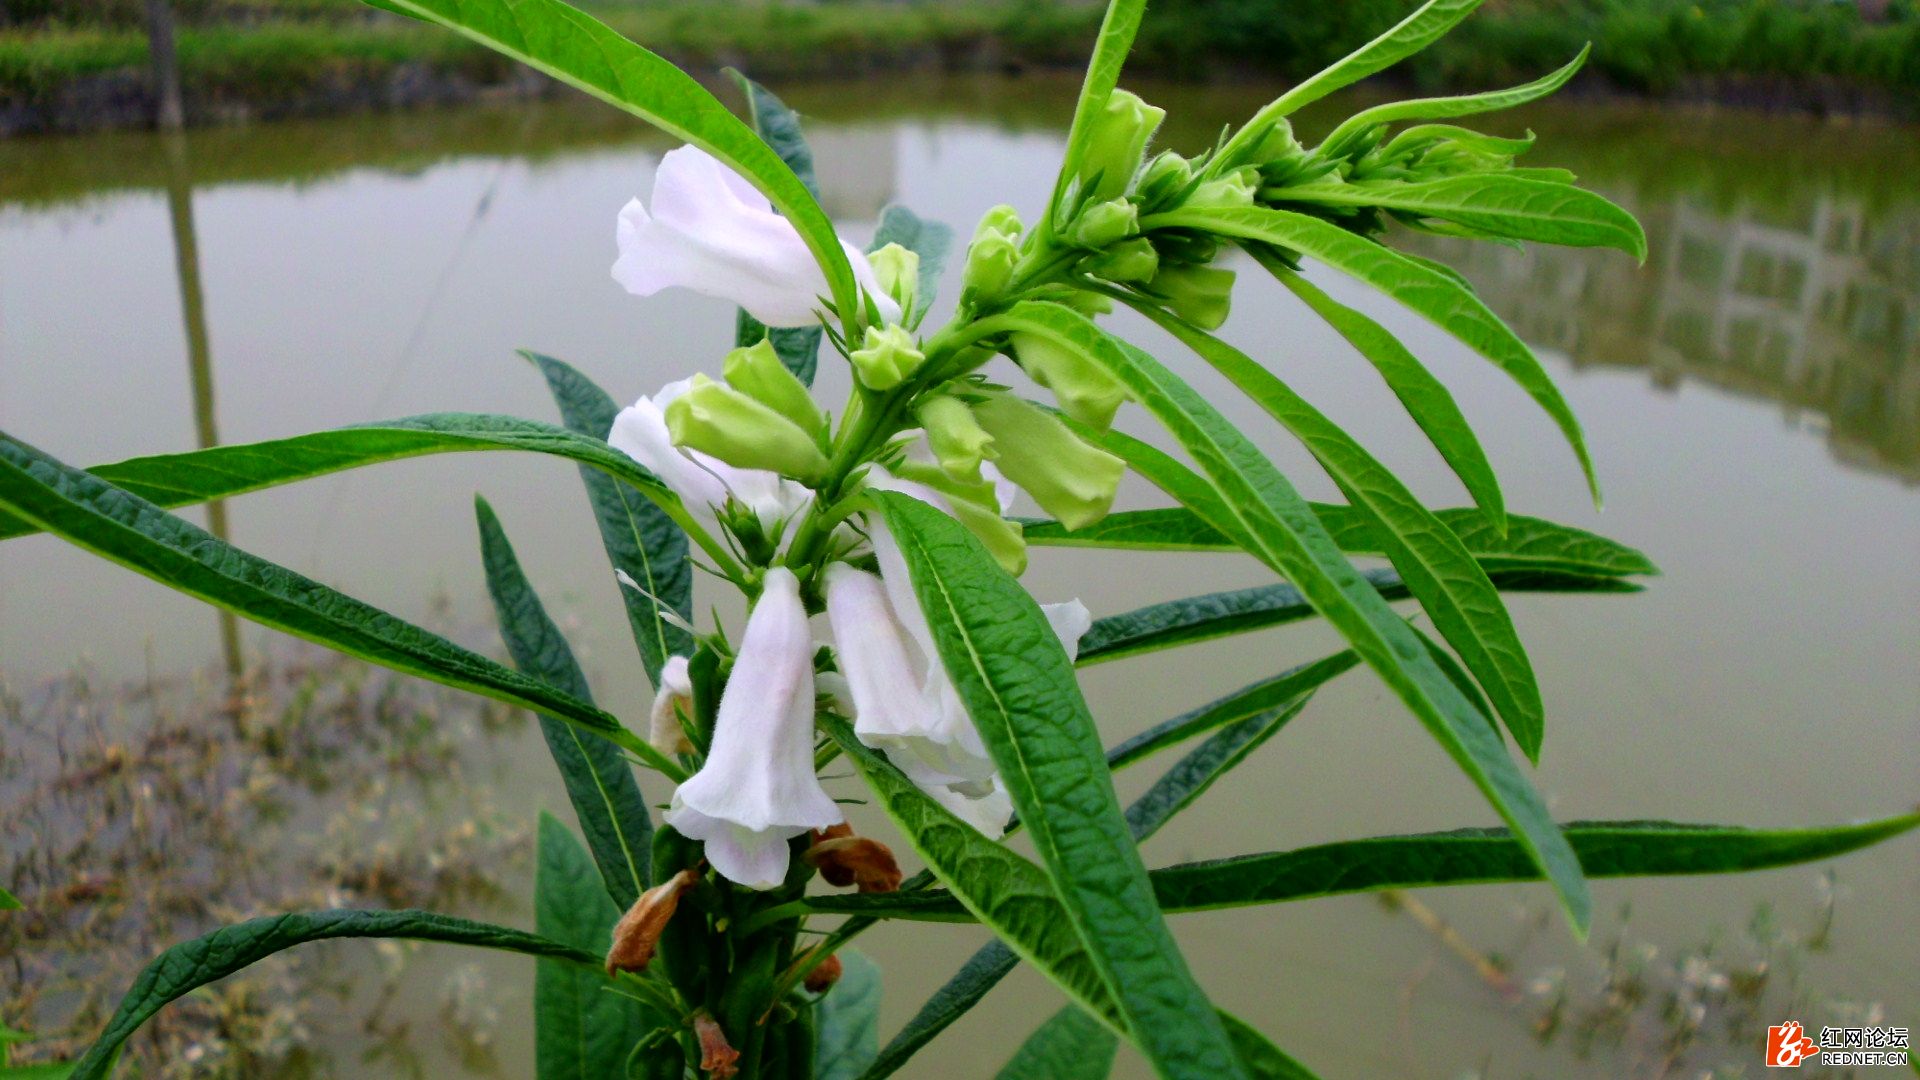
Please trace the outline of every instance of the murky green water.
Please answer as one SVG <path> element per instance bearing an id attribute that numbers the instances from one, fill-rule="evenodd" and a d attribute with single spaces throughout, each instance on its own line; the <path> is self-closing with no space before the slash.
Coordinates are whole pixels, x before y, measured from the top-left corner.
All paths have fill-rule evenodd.
<path id="1" fill-rule="evenodd" d="M 1587 427 L 1609 498 L 1604 515 L 1590 509 L 1566 450 L 1518 389 L 1414 317 L 1339 279 L 1327 287 L 1400 331 L 1453 387 L 1501 470 L 1511 507 L 1602 531 L 1645 548 L 1666 572 L 1638 597 L 1513 599 L 1547 696 L 1551 721 L 1539 782 L 1562 818 L 1657 817 L 1783 825 L 1885 815 L 1920 801 L 1920 191 L 1920 130 L 1563 105 L 1494 122 L 1541 133 L 1538 163 L 1565 165 L 1643 217 L 1653 245 L 1645 268 L 1615 255 L 1437 245 L 1543 353 Z M 625 399 L 718 360 L 732 321 L 726 306 L 686 295 L 642 303 L 608 280 L 614 212 L 647 186 L 663 142 L 592 106 L 547 105 L 195 133 L 178 145 L 127 135 L 0 144 L 0 427 L 79 464 L 445 409 L 553 416 L 539 378 L 511 350 L 526 346 L 569 359 Z M 1511 961 L 1523 999 L 1508 1003 L 1425 928 L 1364 898 L 1179 919 L 1176 929 L 1216 998 L 1332 1077 L 1663 1075 L 1658 1008 L 1581 1057 L 1568 1034 L 1541 1048 L 1531 1030 L 1545 1003 L 1525 985 L 1554 970 L 1591 999 L 1629 904 L 1626 954 L 1650 946 L 1658 964 L 1717 939 L 1727 956 L 1759 904 L 1790 928 L 1810 925 L 1824 897 L 1817 866 L 1741 878 L 1595 885 L 1604 916 L 1587 951 L 1535 918 L 1550 906 L 1541 889 L 1446 889 L 1421 896 L 1467 943 Z M 570 466 L 489 454 L 393 464 L 232 502 L 227 525 L 235 542 L 413 618 L 440 592 L 471 625 L 486 619 L 470 514 L 475 491 L 493 501 L 549 602 L 562 609 L 601 699 L 630 719 L 643 713 L 644 684 Z M 965 229 L 993 201 L 1035 209 L 1057 160 L 1067 87 L 1031 80 L 795 88 L 791 98 L 809 114 L 828 208 L 857 237 L 890 200 Z M 1465 781 L 1374 681 L 1357 675 L 1328 690 L 1292 728 L 1148 846 L 1152 864 L 1491 820 Z M 88 660 L 115 678 L 219 662 L 222 628 L 209 610 L 43 537 L 0 549 L 0 674 L 22 687 Z M 1794 958 L 1802 1021 L 1816 1028 L 1839 1000 L 1880 1002 L 1890 1024 L 1920 1023 L 1920 861 L 1913 838 L 1840 863 L 1832 948 Z M 1228 329 L 1440 504 L 1465 498 L 1368 370 L 1277 289 L 1248 282 Z M 1328 633 L 1304 626 L 1089 670 L 1085 685 L 1105 729 L 1116 737 L 1328 648 Z M 1029 581 L 1043 600 L 1078 594 L 1098 613 L 1265 578 L 1249 560 L 1071 554 L 1039 552 Z M 1059 999 L 1024 969 L 923 1056 L 914 1077 L 984 1076 Z M 887 969 L 889 1032 L 983 940 L 976 931 L 895 929 L 868 937 Z M 1151 94 L 1185 122 L 1171 137 L 1193 149 L 1259 102 L 1251 90 L 1166 88 Z M 205 350 L 189 350 L 174 237 L 190 217 L 207 330 Z M 495 799 L 564 809 L 534 741 Z M 523 1076 L 530 1060 L 523 997 L 505 986 L 498 1071 Z M 1231 407 L 1312 495 L 1332 495 L 1305 457 L 1247 407 Z M 1758 1072 L 1758 1046 L 1713 1057 Z M 1230 402 L 1218 380 L 1182 361 L 1181 371 Z"/>

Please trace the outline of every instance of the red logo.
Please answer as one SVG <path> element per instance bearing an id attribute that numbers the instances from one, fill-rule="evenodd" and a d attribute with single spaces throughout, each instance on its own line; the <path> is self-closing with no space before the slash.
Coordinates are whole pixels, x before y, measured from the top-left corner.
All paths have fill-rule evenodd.
<path id="1" fill-rule="evenodd" d="M 1802 1024 L 1797 1021 L 1788 1021 L 1784 1024 L 1768 1027 L 1764 1063 L 1766 1067 L 1798 1067 L 1821 1053 L 1821 1045 L 1805 1035 Z"/>

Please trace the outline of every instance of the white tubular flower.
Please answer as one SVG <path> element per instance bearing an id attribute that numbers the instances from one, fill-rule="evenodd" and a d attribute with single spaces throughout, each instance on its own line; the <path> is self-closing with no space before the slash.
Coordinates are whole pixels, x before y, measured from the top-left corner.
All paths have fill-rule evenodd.
<path id="1" fill-rule="evenodd" d="M 676 286 L 734 302 L 769 327 L 814 326 L 821 297 L 831 295 L 825 274 L 790 221 L 773 210 L 767 198 L 731 169 L 699 148 L 685 145 L 664 155 L 656 171 L 650 209 L 636 198 L 628 202 L 619 215 L 617 234 L 619 254 L 611 276 L 630 293 L 645 297 Z M 865 254 L 842 240 L 858 284 L 873 300 L 885 323 L 897 322 L 901 314 L 898 303 L 881 288 Z"/>
<path id="2" fill-rule="evenodd" d="M 649 743 L 664 754 L 686 753 L 692 749 L 680 719 L 681 711 L 691 714 L 693 689 L 689 671 L 689 659 L 683 655 L 667 658 L 662 668 L 659 684 L 650 714 Z"/>
<path id="3" fill-rule="evenodd" d="M 618 413 L 606 441 L 660 478 L 705 524 L 712 525 L 730 497 L 751 510 L 770 536 L 778 536 L 780 525 L 795 518 L 813 497 L 803 485 L 766 470 L 737 468 L 698 451 L 675 447 L 665 419 L 665 408 L 690 388 L 691 379 L 670 383 L 653 396 L 643 398 Z"/>
<path id="4" fill-rule="evenodd" d="M 789 862 L 788 840 L 811 829 L 822 829 L 843 821 L 843 813 L 823 789 L 813 767 L 815 689 L 813 671 L 814 647 L 796 576 L 782 566 L 768 570 L 762 593 L 749 616 L 730 679 L 719 704 L 710 751 L 702 768 L 677 789 L 664 819 L 683 835 L 704 842 L 707 859 L 722 876 L 751 889 L 773 889 L 785 879 Z"/>

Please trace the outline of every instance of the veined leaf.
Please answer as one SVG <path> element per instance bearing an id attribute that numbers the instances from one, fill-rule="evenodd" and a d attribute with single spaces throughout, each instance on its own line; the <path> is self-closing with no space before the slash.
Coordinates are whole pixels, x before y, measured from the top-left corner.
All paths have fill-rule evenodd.
<path id="1" fill-rule="evenodd" d="M 1033 599 L 959 522 L 921 501 L 895 493 L 875 493 L 874 497 L 902 551 L 942 662 L 996 763 L 1024 826 L 1032 836 L 1073 932 L 1078 934 L 1135 1042 L 1163 1076 L 1235 1076 L 1241 1073 L 1220 1024 L 1188 970 L 1153 902 L 1137 849 L 1124 824 L 1094 724 L 1063 648 Z"/>
<path id="2" fill-rule="evenodd" d="M 1111 1031 L 1076 1005 L 1069 1004 L 1054 1014 L 1025 1040 L 1005 1067 L 998 1072 L 996 1080 L 1104 1080 L 1110 1074 L 1118 1049 L 1118 1039 Z"/>
<path id="3" fill-rule="evenodd" d="M 812 152 L 803 134 L 797 114 L 763 86 L 735 70 L 727 70 L 747 99 L 751 124 L 756 133 L 777 153 L 816 200 L 820 195 Z M 769 337 L 779 358 L 804 384 L 811 385 L 815 376 L 819 349 L 824 333 L 820 326 L 769 328 L 741 308 L 736 314 L 736 346 L 749 346 Z"/>
<path id="4" fill-rule="evenodd" d="M 1598 504 L 1598 484 L 1578 420 L 1534 354 L 1478 297 L 1451 278 L 1377 243 L 1319 219 L 1289 211 L 1259 207 L 1190 209 L 1150 216 L 1142 221 L 1142 228 L 1183 227 L 1296 250 L 1381 290 L 1441 327 L 1509 374 L 1553 419 L 1574 450 Z"/>
<path id="5" fill-rule="evenodd" d="M 594 706 L 296 573 L 227 544 L 203 530 L 140 498 L 0 433 L 0 508 L 68 541 L 176 589 L 265 625 L 386 667 L 551 715 L 616 743 L 678 781 L 686 771 Z"/>
<path id="6" fill-rule="evenodd" d="M 1061 208 L 1071 180 L 1075 177 L 1087 153 L 1097 120 L 1118 83 L 1119 77 L 1139 26 L 1145 6 L 1145 0 L 1109 0 L 1072 118 L 1060 172 L 1050 202 L 1044 227 L 1053 228 L 1054 212 Z"/>
<path id="7" fill-rule="evenodd" d="M 1644 261 L 1647 241 L 1639 222 L 1629 213 L 1598 194 L 1570 185 L 1536 178 L 1494 172 L 1457 175 L 1422 181 L 1386 181 L 1351 183 L 1320 183 L 1272 189 L 1273 199 L 1333 206 L 1372 206 L 1439 218 L 1498 236 L 1557 245 L 1616 248 Z"/>
<path id="8" fill-rule="evenodd" d="M 1204 398 L 1152 357 L 1105 334 L 1080 314 L 1060 305 L 1026 301 L 993 320 L 998 325 L 1046 336 L 1107 366 L 1193 456 L 1256 546 L 1251 552 L 1297 587 L 1316 610 L 1329 620 L 1417 717 L 1537 857 L 1577 933 L 1585 934 L 1592 903 L 1577 863 L 1536 792 L 1471 705 L 1434 665 L 1414 634 L 1343 555 L 1286 478 Z"/>
<path id="9" fill-rule="evenodd" d="M 140 973 L 98 1039 L 73 1069 L 76 1080 L 101 1080 L 108 1075 L 124 1042 L 146 1021 L 166 1005 L 197 988 L 233 974 L 270 955 L 301 944 L 335 938 L 396 938 L 449 943 L 515 952 L 598 968 L 602 958 L 576 947 L 514 929 L 417 910 L 372 911 L 338 910 L 268 916 L 229 926 L 165 950 Z"/>
<path id="10" fill-rule="evenodd" d="M 1262 1080 L 1317 1080 L 1316 1074 L 1277 1047 L 1260 1032 L 1231 1014 L 1221 1011 L 1221 1017 L 1234 1044 L 1251 1075 Z"/>
<path id="11" fill-rule="evenodd" d="M 1279 707 L 1270 709 L 1221 729 L 1156 780 L 1153 785 L 1126 809 L 1126 822 L 1137 841 L 1143 841 L 1202 795 L 1213 783 L 1244 761 L 1251 753 L 1295 718 L 1310 701 L 1313 691 L 1308 691 Z"/>
<path id="12" fill-rule="evenodd" d="M 882 989 L 882 974 L 878 965 L 857 950 L 843 949 L 836 953 L 842 963 L 842 976 L 815 1005 L 818 1027 L 815 1055 L 814 1080 L 856 1080 L 873 1062 L 878 1052 L 878 1021 Z"/>
<path id="13" fill-rule="evenodd" d="M 1301 698 L 1354 667 L 1360 660 L 1350 649 L 1296 668 L 1254 683 L 1208 703 L 1160 723 L 1121 742 L 1107 751 L 1108 766 L 1116 772 L 1181 741 L 1258 715 Z M 1128 813 L 1130 823 L 1134 810 L 1130 806 Z"/>
<path id="14" fill-rule="evenodd" d="M 1337 151 L 1347 139 L 1379 125 L 1408 120 L 1428 120 L 1443 119 L 1507 109 L 1550 95 L 1572 78 L 1583 65 L 1591 49 L 1590 45 L 1584 47 L 1571 62 L 1540 79 L 1509 89 L 1469 95 L 1395 101 L 1366 109 L 1348 118 L 1323 140 L 1320 152 Z"/>
<path id="15" fill-rule="evenodd" d="M 657 687 L 661 668 L 668 657 L 691 653 L 692 635 L 665 616 L 669 613 L 690 621 L 692 596 L 692 566 L 687 557 L 687 535 L 669 514 L 633 488 L 592 465 L 582 464 L 579 469 L 605 550 L 614 569 L 629 576 L 642 587 L 619 589 L 628 620 L 650 681 Z M 531 352 L 521 353 L 541 370 L 567 429 L 604 442 L 619 411 L 613 399 L 579 371 L 557 359 Z"/>
<path id="16" fill-rule="evenodd" d="M 933 303 L 952 240 L 952 228 L 942 223 L 922 218 L 903 206 L 892 204 L 883 209 L 869 252 L 876 251 L 890 243 L 897 243 L 919 255 L 914 311 L 904 314 L 910 320 L 923 315 Z"/>
<path id="17" fill-rule="evenodd" d="M 1471 427 L 1448 390 L 1395 336 L 1363 313 L 1339 303 L 1302 276 L 1286 268 L 1266 250 L 1255 248 L 1252 254 L 1289 289 L 1361 354 L 1376 370 L 1497 530 L 1504 530 L 1506 519 L 1504 501 L 1495 473 Z"/>
<path id="18" fill-rule="evenodd" d="M 534 989 L 535 1044 L 537 1080 L 596 1080 L 623 1075 L 630 1052 L 647 1033 L 647 1021 L 638 1001 L 611 991 L 606 974 L 563 960 L 543 958 L 536 961 Z M 609 897 L 593 862 L 568 829 L 550 814 L 542 813 L 539 820 L 535 896 L 536 931 L 544 938 L 602 957 L 611 945 L 611 929 L 623 913 Z"/>
<path id="19" fill-rule="evenodd" d="M 836 308 L 849 328 L 857 321 L 857 289 L 849 262 L 830 220 L 799 178 L 770 146 L 687 73 L 584 13 L 558 0 L 369 0 L 376 6 L 446 27 L 634 115 L 720 159 L 768 197 L 774 207 L 791 220 L 823 270 Z"/>
<path id="20" fill-rule="evenodd" d="M 626 758 L 607 740 L 585 736 L 571 725 L 541 713 L 541 730 L 600 871 L 613 913 L 608 929 L 651 883 L 651 818 Z M 527 674 L 591 704 L 592 698 L 587 681 L 558 627 L 552 622 L 526 577 L 494 512 L 483 499 L 475 500 L 485 572 L 500 631 L 516 666 Z"/>
<path id="21" fill-rule="evenodd" d="M 1479 6 L 1482 0 L 1429 0 L 1406 18 L 1354 52 L 1293 87 L 1261 110 L 1231 138 L 1219 157 L 1231 164 L 1238 164 L 1233 153 L 1251 146 L 1275 121 L 1288 116 L 1300 108 L 1389 67 L 1421 51 L 1446 34 Z"/>
<path id="22" fill-rule="evenodd" d="M 859 1076 L 859 1080 L 882 1080 L 897 1071 L 920 1049 L 976 1004 L 1018 964 L 1020 958 L 1001 940 L 996 938 L 974 953 L 958 972 L 937 990 L 898 1033 L 883 1047 L 871 1067 Z M 912 895 L 928 895 L 923 891 Z M 889 895 L 909 895 L 904 892 Z"/>
<path id="23" fill-rule="evenodd" d="M 1237 349 L 1149 304 L 1131 305 L 1187 345 L 1297 437 L 1347 496 L 1352 509 L 1368 520 L 1403 582 L 1477 679 L 1524 754 L 1537 763 L 1543 735 L 1545 709 L 1531 665 L 1511 619 L 1492 582 L 1457 537 L 1388 469 L 1272 372 Z"/>

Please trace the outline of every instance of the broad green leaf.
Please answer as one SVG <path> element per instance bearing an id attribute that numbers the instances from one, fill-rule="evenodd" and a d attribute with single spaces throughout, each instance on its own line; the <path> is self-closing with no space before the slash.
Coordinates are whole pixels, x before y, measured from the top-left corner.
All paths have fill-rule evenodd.
<path id="1" fill-rule="evenodd" d="M 638 1001 L 614 991 L 605 973 L 561 960 L 544 958 L 536 961 L 534 987 L 535 1051 L 538 1080 L 596 1080 L 623 1075 L 629 1054 L 649 1029 Z M 557 819 L 543 812 L 539 820 L 534 906 L 537 932 L 544 938 L 602 957 L 611 946 L 611 929 L 623 912 L 608 896 L 600 874 L 586 850 Z"/>
<path id="2" fill-rule="evenodd" d="M 1338 152 L 1346 140 L 1380 125 L 1407 120 L 1428 120 L 1443 119 L 1507 109 L 1550 95 L 1572 78 L 1582 67 L 1591 49 L 1590 45 L 1582 48 L 1579 54 L 1566 65 L 1535 81 L 1505 90 L 1458 96 L 1394 101 L 1364 110 L 1348 118 L 1323 140 L 1320 152 Z"/>
<path id="3" fill-rule="evenodd" d="M 1095 727 L 1068 658 L 1037 604 L 962 525 L 930 505 L 897 493 L 873 495 L 901 549 L 944 667 L 999 768 L 1000 775 L 1053 883 L 1069 927 L 1079 936 L 1137 1046 L 1164 1076 L 1236 1076 L 1240 1071 L 1217 1018 L 1181 957 L 1151 897 L 1137 848 L 1126 829 Z"/>
<path id="4" fill-rule="evenodd" d="M 1317 1080 L 1316 1075 L 1302 1064 L 1282 1051 L 1257 1030 L 1231 1014 L 1222 1011 L 1221 1016 L 1226 1028 L 1250 1074 L 1262 1080 Z"/>
<path id="5" fill-rule="evenodd" d="M 232 546 L 148 502 L 0 433 L 0 509 L 168 586 L 278 630 L 393 669 L 551 715 L 616 743 L 678 781 L 686 771 L 623 727 L 615 717 L 556 688 L 512 670 L 322 584 Z"/>
<path id="6" fill-rule="evenodd" d="M 728 69 L 730 74 L 747 99 L 751 124 L 756 132 L 784 161 L 816 200 L 820 195 L 812 152 L 802 132 L 798 116 L 775 95 L 738 71 Z M 820 326 L 768 328 L 741 308 L 736 315 L 736 346 L 749 346 L 769 337 L 783 363 L 805 384 L 812 385 L 824 330 Z"/>
<path id="7" fill-rule="evenodd" d="M 1234 165 L 1236 152 L 1248 148 L 1278 120 L 1319 99 L 1377 73 L 1422 50 L 1438 40 L 1478 7 L 1482 0 L 1429 0 L 1406 18 L 1354 52 L 1291 88 L 1261 110 L 1229 140 L 1220 157 Z"/>
<path id="8" fill-rule="evenodd" d="M 1598 504 L 1598 483 L 1578 420 L 1534 354 L 1480 299 L 1455 280 L 1373 241 L 1316 218 L 1286 210 L 1253 207 L 1180 210 L 1143 219 L 1142 228 L 1183 227 L 1291 249 L 1321 261 L 1384 292 L 1442 328 L 1505 371 L 1550 415 L 1574 450 Z"/>
<path id="9" fill-rule="evenodd" d="M 514 929 L 418 910 L 336 910 L 272 915 L 232 925 L 165 950 L 139 974 L 99 1038 L 75 1066 L 75 1080 L 101 1080 L 109 1074 L 122 1045 L 146 1021 L 166 1005 L 197 988 L 237 972 L 270 955 L 303 943 L 340 938 L 395 938 L 468 945 L 555 959 L 598 969 L 602 957 L 573 946 Z"/>
<path id="10" fill-rule="evenodd" d="M 1266 251 L 1255 248 L 1254 255 L 1289 289 L 1361 354 L 1373 366 L 1497 530 L 1505 528 L 1506 513 L 1497 478 L 1475 434 L 1449 391 L 1395 336 L 1363 313 L 1339 303 L 1299 274 L 1284 268 Z"/>
<path id="11" fill-rule="evenodd" d="M 843 949 L 836 954 L 843 964 L 841 977 L 815 1005 L 818 1033 L 815 1051 L 814 1080 L 854 1080 L 875 1061 L 878 1051 L 878 1023 L 882 990 L 882 973 L 878 965 L 857 950 Z"/>
<path id="12" fill-rule="evenodd" d="M 1058 1011 L 1027 1038 L 997 1075 L 998 1080 L 1104 1080 L 1111 1072 L 1119 1046 L 1118 1038 L 1109 1029 L 1076 1005 L 1069 1004 Z"/>
<path id="13" fill-rule="evenodd" d="M 1135 303 L 1135 308 L 1186 344 L 1301 441 L 1348 498 L 1351 508 L 1369 521 L 1403 582 L 1477 679 L 1524 754 L 1537 763 L 1543 735 L 1544 707 L 1535 675 L 1517 631 L 1494 585 L 1458 538 L 1387 468 L 1271 371 L 1236 348 L 1152 306 Z"/>
<path id="14" fill-rule="evenodd" d="M 0 911 L 22 910 L 24 905 L 4 887 L 0 887 Z"/>
<path id="15" fill-rule="evenodd" d="M 895 204 L 887 206 L 883 211 L 869 250 L 876 251 L 890 243 L 897 243 L 919 255 L 918 276 L 915 289 L 915 309 L 907 314 L 909 321 L 925 313 L 934 301 L 944 265 L 952 243 L 952 229 L 945 224 L 921 218 L 906 207 Z"/>
<path id="16" fill-rule="evenodd" d="M 1576 932 L 1583 935 L 1590 920 L 1591 900 L 1575 859 L 1545 809 L 1543 801 L 1472 706 L 1432 662 L 1414 634 L 1363 576 L 1346 560 L 1288 480 L 1203 397 L 1152 357 L 1105 334 L 1080 314 L 1059 305 L 1025 301 L 993 321 L 998 325 L 1043 335 L 1096 360 L 1115 374 L 1196 460 L 1253 545 L 1249 551 L 1298 588 L 1306 600 L 1331 623 L 1418 718 L 1540 861 Z"/>
<path id="17" fill-rule="evenodd" d="M 1273 189 L 1271 196 L 1277 200 L 1335 206 L 1372 206 L 1443 219 L 1492 235 L 1556 245 L 1616 248 L 1644 261 L 1647 241 L 1639 223 L 1631 214 L 1601 196 L 1581 188 L 1530 177 L 1494 172 L 1457 175 L 1422 181 L 1382 181 L 1351 183 L 1320 183 Z"/>
<path id="18" fill-rule="evenodd" d="M 670 613 L 683 621 L 691 619 L 692 566 L 687 557 L 687 535 L 668 513 L 633 488 L 596 467 L 582 464 L 579 469 L 608 559 L 615 570 L 631 577 L 641 588 L 620 588 L 630 628 L 651 682 L 658 686 L 660 668 L 670 656 L 690 654 L 693 636 L 666 616 Z M 579 371 L 559 360 L 525 351 L 521 354 L 541 370 L 567 429 L 604 442 L 619 411 L 613 399 Z"/>
<path id="19" fill-rule="evenodd" d="M 1155 725 L 1107 750 L 1108 766 L 1116 772 L 1183 740 L 1253 717 L 1302 697 L 1351 669 L 1360 661 L 1349 649 L 1315 662 L 1306 664 L 1249 685 L 1206 704 Z"/>
<path id="20" fill-rule="evenodd" d="M 1145 0 L 1109 0 L 1072 118 L 1060 172 L 1049 205 L 1050 211 L 1061 210 L 1069 186 L 1087 153 L 1097 120 L 1114 90 L 1138 29 L 1146 5 Z M 1050 212 L 1045 220 L 1045 228 L 1054 227 L 1054 214 Z"/>
<path id="21" fill-rule="evenodd" d="M 800 179 L 772 148 L 689 74 L 584 13 L 558 0 L 371 0 L 377 6 L 443 26 L 630 113 L 721 160 L 769 198 L 774 207 L 791 220 L 823 269 L 835 305 L 849 327 L 856 321 L 857 290 L 849 262 L 830 220 Z"/>
<path id="22" fill-rule="evenodd" d="M 627 760 L 611 742 L 585 735 L 572 726 L 541 713 L 542 732 L 600 872 L 616 920 L 650 884 L 651 822 L 648 809 Z M 475 500 L 485 572 L 500 631 L 517 668 L 589 704 L 592 699 L 587 681 L 558 627 L 552 622 L 526 577 L 494 512 L 483 499 Z"/>

